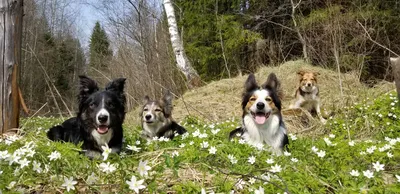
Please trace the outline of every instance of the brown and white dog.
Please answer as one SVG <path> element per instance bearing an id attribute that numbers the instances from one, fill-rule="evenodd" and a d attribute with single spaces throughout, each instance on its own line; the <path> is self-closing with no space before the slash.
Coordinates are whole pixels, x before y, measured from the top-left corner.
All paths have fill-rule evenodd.
<path id="1" fill-rule="evenodd" d="M 152 100 L 147 96 L 145 96 L 144 101 L 145 101 L 140 115 L 142 120 L 142 126 L 143 130 L 142 133 L 142 137 L 147 138 L 145 139 L 151 140 L 155 137 L 159 138 L 162 137 L 173 139 L 176 134 L 182 134 L 186 132 L 186 129 L 181 126 L 174 121 L 171 116 L 173 107 L 172 102 L 172 98 L 171 94 L 168 90 L 163 97 L 159 100 Z"/>
<path id="2" fill-rule="evenodd" d="M 298 108 L 303 108 L 307 110 L 314 116 L 318 116 L 318 117 L 322 123 L 326 123 L 326 120 L 322 117 L 320 108 L 320 104 L 319 89 L 317 83 L 317 77 L 319 74 L 318 72 L 304 71 L 302 70 L 296 73 L 300 76 L 300 77 L 299 81 L 300 85 L 296 91 L 295 96 L 295 100 L 290 107 L 291 109 Z"/>

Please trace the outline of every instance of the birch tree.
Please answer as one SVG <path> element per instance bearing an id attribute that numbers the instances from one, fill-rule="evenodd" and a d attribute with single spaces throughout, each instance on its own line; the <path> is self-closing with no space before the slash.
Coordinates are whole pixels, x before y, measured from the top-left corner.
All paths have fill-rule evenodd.
<path id="1" fill-rule="evenodd" d="M 186 55 L 184 50 L 183 43 L 179 35 L 179 33 L 174 10 L 171 0 L 164 0 L 163 4 L 166 14 L 168 22 L 168 26 L 172 45 L 176 59 L 177 66 L 180 70 L 185 76 L 188 82 L 189 87 L 195 87 L 200 85 L 200 78 L 197 72 L 192 66 Z"/>

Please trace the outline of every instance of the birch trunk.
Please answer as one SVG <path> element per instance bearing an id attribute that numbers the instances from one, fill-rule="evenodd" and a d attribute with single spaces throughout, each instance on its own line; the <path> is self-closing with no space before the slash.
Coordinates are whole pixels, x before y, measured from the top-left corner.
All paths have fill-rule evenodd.
<path id="1" fill-rule="evenodd" d="M 1 15 L 0 22 L 0 62 L 1 60 L 0 70 L 0 133 L 3 133 L 10 129 L 19 127 L 19 101 L 18 78 L 19 77 L 18 68 L 21 62 L 21 52 L 22 30 L 23 4 L 23 0 L 0 0 L 0 11 Z"/>
<path id="2" fill-rule="evenodd" d="M 168 24 L 171 41 L 173 49 L 175 54 L 177 65 L 177 66 L 180 70 L 185 76 L 188 82 L 189 87 L 194 87 L 199 86 L 201 82 L 198 74 L 196 70 L 193 68 L 184 51 L 183 43 L 179 35 L 178 27 L 177 24 L 175 16 L 174 8 L 172 4 L 171 0 L 164 0 L 164 3 L 163 3 L 166 14 L 168 20 Z"/>
<path id="3" fill-rule="evenodd" d="M 396 87 L 397 94 L 398 96 L 399 101 L 400 99 L 400 57 L 396 57 L 398 58 L 390 58 L 390 61 L 392 66 L 394 79 Z"/>

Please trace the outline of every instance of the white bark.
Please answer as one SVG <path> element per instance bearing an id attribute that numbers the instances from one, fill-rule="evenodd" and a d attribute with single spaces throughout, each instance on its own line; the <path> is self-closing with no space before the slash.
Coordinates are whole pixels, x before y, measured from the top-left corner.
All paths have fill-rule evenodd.
<path id="1" fill-rule="evenodd" d="M 175 15 L 174 8 L 172 4 L 171 0 L 164 0 L 164 3 L 163 3 L 166 14 L 168 20 L 168 24 L 171 41 L 172 45 L 176 58 L 177 66 L 185 76 L 186 77 L 189 84 L 190 85 L 192 85 L 194 80 L 199 80 L 199 77 L 197 71 L 193 68 L 184 51 L 183 43 L 179 35 L 179 33 Z"/>

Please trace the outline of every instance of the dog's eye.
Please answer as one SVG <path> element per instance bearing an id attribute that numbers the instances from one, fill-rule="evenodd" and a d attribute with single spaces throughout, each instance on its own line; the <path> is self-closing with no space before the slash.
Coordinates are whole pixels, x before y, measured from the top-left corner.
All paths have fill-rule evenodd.
<path id="1" fill-rule="evenodd" d="M 95 108 L 97 106 L 93 103 L 89 103 L 91 104 L 89 105 L 91 109 Z"/>
<path id="2" fill-rule="evenodd" d="M 255 101 L 257 99 L 255 97 L 251 97 L 250 100 L 251 101 Z"/>
<path id="3" fill-rule="evenodd" d="M 162 110 L 160 109 L 155 109 L 156 112 L 160 112 Z"/>
<path id="4" fill-rule="evenodd" d="M 148 108 L 145 108 L 144 111 L 148 111 Z"/>
<path id="5" fill-rule="evenodd" d="M 269 97 L 268 96 L 265 100 L 268 102 L 271 102 L 273 100 Z"/>

